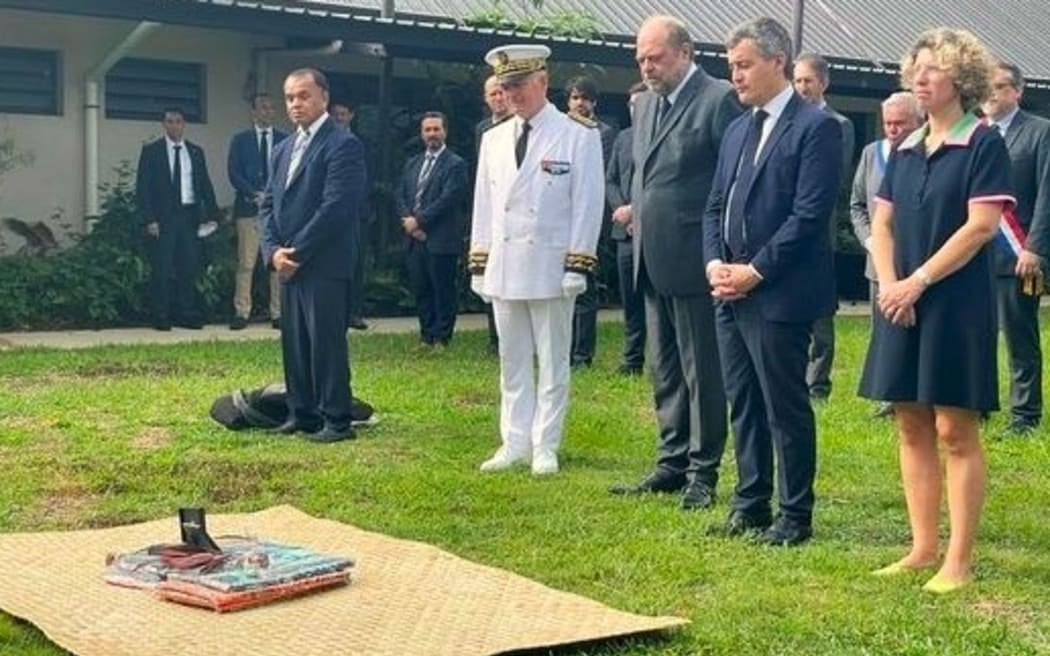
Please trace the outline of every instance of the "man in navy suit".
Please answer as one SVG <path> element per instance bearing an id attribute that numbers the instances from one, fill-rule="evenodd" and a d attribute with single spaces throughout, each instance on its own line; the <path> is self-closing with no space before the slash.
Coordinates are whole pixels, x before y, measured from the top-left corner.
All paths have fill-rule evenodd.
<path id="1" fill-rule="evenodd" d="M 457 312 L 456 267 L 459 254 L 463 249 L 465 201 L 469 194 L 466 161 L 446 147 L 447 120 L 444 114 L 431 111 L 422 116 L 420 128 L 425 151 L 409 159 L 404 168 L 395 198 L 397 214 L 406 237 L 407 256 L 406 263 L 417 306 L 422 344 L 426 346 L 446 346 L 451 339 Z"/>
<path id="2" fill-rule="evenodd" d="M 789 82 L 792 46 L 788 30 L 772 19 L 760 18 L 735 27 L 726 43 L 732 83 L 741 102 L 752 109 L 729 125 L 724 138 L 703 224 L 705 267 L 716 303 L 716 331 L 735 441 L 739 477 L 725 531 L 730 536 L 758 533 L 762 542 L 774 545 L 797 545 L 811 538 L 816 449 L 815 423 L 805 378 L 810 324 L 814 319 L 829 315 L 835 303 L 832 250 L 829 226 L 841 178 L 841 127 L 834 117 L 796 96 Z M 773 521 L 770 506 L 776 452 L 780 515 Z"/>
<path id="3" fill-rule="evenodd" d="M 173 313 L 176 326 L 192 329 L 202 329 L 202 311 L 195 285 L 200 269 L 201 251 L 198 234 L 200 223 L 217 219 L 219 214 L 203 151 L 200 147 L 184 139 L 185 119 L 181 109 L 170 108 L 163 111 L 164 136 L 142 147 L 137 170 L 136 195 L 142 223 L 148 238 L 151 263 L 150 293 L 154 329 L 166 331 L 171 329 Z M 174 314 L 172 310 L 172 292 L 174 292 Z"/>
<path id="4" fill-rule="evenodd" d="M 288 392 L 289 420 L 276 430 L 284 434 L 300 433 L 315 442 L 331 442 L 353 438 L 348 347 L 346 337 L 348 290 L 352 273 L 352 222 L 361 220 L 360 211 L 366 196 L 366 170 L 362 143 L 349 131 L 338 128 L 326 112 L 329 96 L 326 76 L 314 69 L 299 69 L 289 74 L 284 83 L 285 104 L 296 132 L 275 147 L 272 172 L 259 213 L 264 227 L 262 254 L 281 279 L 281 335 L 285 381 Z"/>
<path id="5" fill-rule="evenodd" d="M 235 315 L 230 325 L 230 330 L 241 330 L 247 326 L 252 307 L 252 279 L 259 252 L 260 230 L 258 219 L 259 207 L 270 172 L 270 156 L 275 145 L 287 136 L 273 127 L 275 111 L 271 97 L 265 93 L 257 93 L 252 97 L 251 110 L 253 127 L 235 135 L 231 141 L 228 157 L 228 177 L 236 192 L 234 203 L 234 214 L 238 243 L 238 262 L 233 303 Z M 280 311 L 279 285 L 276 272 L 270 275 L 270 319 L 275 328 L 279 327 Z"/>

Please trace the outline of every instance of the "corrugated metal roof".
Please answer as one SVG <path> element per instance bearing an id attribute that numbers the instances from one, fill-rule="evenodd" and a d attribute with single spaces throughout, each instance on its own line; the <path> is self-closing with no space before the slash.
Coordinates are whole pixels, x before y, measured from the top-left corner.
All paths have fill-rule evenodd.
<path id="1" fill-rule="evenodd" d="M 807 0 L 803 47 L 830 57 L 894 65 L 919 32 L 935 26 L 963 27 L 976 32 L 997 56 L 1016 63 L 1030 79 L 1050 80 L 1050 60 L 1043 45 L 1050 30 L 1050 4 L 1043 0 L 1000 0 L 994 3 L 983 0 Z M 767 14 L 790 27 L 795 0 L 544 0 L 542 12 L 585 11 L 596 19 L 605 38 L 613 41 L 631 37 L 645 17 L 658 13 L 675 15 L 684 21 L 698 42 L 719 45 L 732 27 L 748 19 Z M 395 0 L 398 17 L 460 21 L 493 8 L 493 0 Z M 383 0 L 271 0 L 276 4 L 296 4 L 349 12 L 379 12 Z M 534 11 L 529 0 L 500 0 L 498 7 L 520 20 Z"/>

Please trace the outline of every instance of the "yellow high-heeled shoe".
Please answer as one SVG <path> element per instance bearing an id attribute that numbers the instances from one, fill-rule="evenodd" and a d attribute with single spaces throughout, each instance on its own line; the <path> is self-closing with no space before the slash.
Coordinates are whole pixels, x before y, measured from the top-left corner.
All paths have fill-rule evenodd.
<path id="1" fill-rule="evenodd" d="M 882 577 L 890 577 L 907 574 L 924 570 L 931 569 L 937 564 L 935 560 L 915 566 L 913 565 L 905 565 L 903 561 L 898 561 L 889 565 L 871 572 L 871 576 Z"/>
<path id="2" fill-rule="evenodd" d="M 959 580 L 950 580 L 938 574 L 933 577 L 922 586 L 922 590 L 931 593 L 941 595 L 951 593 L 959 590 L 971 584 L 974 581 L 972 575 Z"/>

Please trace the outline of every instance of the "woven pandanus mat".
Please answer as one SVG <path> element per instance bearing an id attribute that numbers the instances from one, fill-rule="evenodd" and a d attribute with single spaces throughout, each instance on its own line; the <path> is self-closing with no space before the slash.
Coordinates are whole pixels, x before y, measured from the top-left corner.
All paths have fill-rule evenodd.
<path id="1" fill-rule="evenodd" d="M 0 588 L 0 609 L 39 627 L 53 642 L 80 656 L 157 656 L 188 655 L 301 656 L 342 654 L 408 656 L 439 655 L 471 656 L 544 648 L 652 632 L 687 623 L 676 617 L 648 617 L 622 612 L 581 596 L 555 590 L 510 572 L 473 563 L 426 544 L 392 538 L 333 521 L 314 518 L 288 505 L 253 513 L 208 516 L 209 533 L 251 535 L 306 546 L 322 552 L 353 555 L 357 561 L 350 586 L 238 613 L 220 614 L 157 600 L 147 591 L 112 587 L 101 580 L 106 553 L 131 551 L 152 543 L 172 541 L 179 532 L 174 518 L 109 529 L 0 535 L 0 553 L 6 555 Z"/>

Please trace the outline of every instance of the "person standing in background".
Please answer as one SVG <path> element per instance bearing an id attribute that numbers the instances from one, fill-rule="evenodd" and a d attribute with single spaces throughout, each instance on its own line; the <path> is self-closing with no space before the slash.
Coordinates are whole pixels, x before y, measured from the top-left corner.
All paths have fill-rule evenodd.
<path id="1" fill-rule="evenodd" d="M 347 327 L 356 330 L 367 330 L 368 326 L 364 319 L 364 304 L 366 292 L 365 269 L 365 217 L 363 213 L 359 220 L 355 222 L 352 228 L 355 233 L 352 239 L 352 243 L 354 250 L 351 255 L 353 271 L 349 292 Z M 356 114 L 346 102 L 332 102 L 330 109 L 330 115 L 336 124 L 346 130 L 352 132 L 351 124 Z"/>
<path id="2" fill-rule="evenodd" d="M 624 318 L 624 343 L 622 360 L 617 371 L 622 375 L 633 376 L 641 375 L 644 365 L 644 353 L 646 337 L 644 297 L 634 284 L 633 230 L 630 199 L 633 170 L 633 142 L 634 130 L 633 125 L 617 133 L 606 170 L 606 203 L 611 212 L 611 239 L 615 242 L 620 295 Z M 639 97 L 646 89 L 644 83 L 638 82 L 629 89 L 628 109 L 633 123 L 635 106 Z"/>
<path id="3" fill-rule="evenodd" d="M 849 179 L 854 147 L 854 127 L 849 119 L 828 106 L 824 95 L 830 85 L 829 65 L 822 56 L 812 53 L 805 53 L 798 56 L 793 67 L 794 90 L 806 101 L 819 107 L 829 113 L 840 125 L 842 132 L 842 180 Z M 830 376 L 833 364 L 835 347 L 834 311 L 827 316 L 816 319 L 811 326 L 810 344 L 806 377 L 810 397 L 817 401 L 824 401 L 830 396 L 832 385 Z M 837 240 L 837 212 L 833 212 L 829 227 L 831 236 L 831 244 L 833 251 Z"/>
<path id="4" fill-rule="evenodd" d="M 229 147 L 227 166 L 229 180 L 236 193 L 233 210 L 238 243 L 234 298 L 233 302 L 235 315 L 230 324 L 230 330 L 240 330 L 247 327 L 252 308 L 252 281 L 255 265 L 259 257 L 260 229 L 258 215 L 264 189 L 270 174 L 270 156 L 275 145 L 285 138 L 286 134 L 273 127 L 275 111 L 272 100 L 267 93 L 258 93 L 252 97 L 251 108 L 253 127 L 234 136 Z M 269 314 L 272 326 L 276 329 L 280 324 L 280 291 L 277 273 L 271 272 L 269 276 L 270 283 Z"/>

